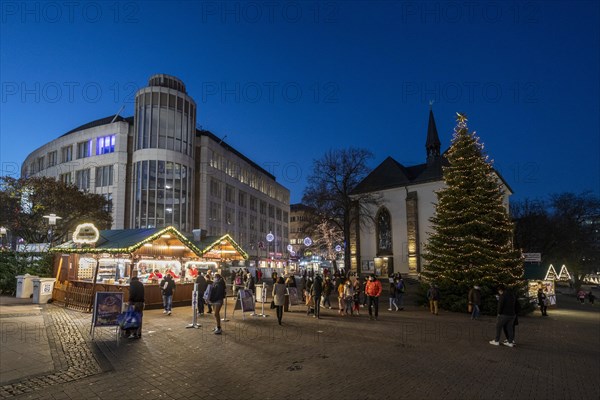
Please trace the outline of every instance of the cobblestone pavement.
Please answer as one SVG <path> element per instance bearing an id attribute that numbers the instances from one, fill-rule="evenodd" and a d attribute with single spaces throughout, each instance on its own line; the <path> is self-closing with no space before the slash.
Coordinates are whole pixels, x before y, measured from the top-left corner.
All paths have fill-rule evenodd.
<path id="1" fill-rule="evenodd" d="M 341 317 L 333 310 L 325 310 L 323 319 L 308 318 L 301 306 L 284 315 L 284 326 L 278 326 L 273 312 L 266 318 L 228 314 L 229 322 L 223 323 L 223 336 L 212 335 L 214 320 L 206 316 L 200 319 L 201 329 L 185 329 L 191 321 L 190 307 L 176 308 L 172 316 L 164 316 L 159 309 L 145 311 L 143 339 L 139 340 L 123 340 L 117 345 L 113 331 L 107 328 L 96 330 L 96 340 L 92 343 L 89 334 L 90 315 L 46 305 L 47 330 L 63 345 L 52 354 L 61 360 L 55 373 L 23 381 L 0 389 L 2 398 L 14 394 L 19 399 L 250 399 L 397 399 L 504 399 L 600 399 L 600 306 L 578 305 L 574 299 L 559 296 L 560 309 L 550 310 L 547 319 L 537 313 L 520 319 L 514 348 L 492 346 L 488 342 L 493 336 L 495 319 L 488 317 L 472 322 L 467 315 L 442 312 L 437 317 L 418 307 L 410 307 L 400 312 L 388 312 L 382 303 L 379 321 L 370 321 L 361 308 L 361 317 Z"/>

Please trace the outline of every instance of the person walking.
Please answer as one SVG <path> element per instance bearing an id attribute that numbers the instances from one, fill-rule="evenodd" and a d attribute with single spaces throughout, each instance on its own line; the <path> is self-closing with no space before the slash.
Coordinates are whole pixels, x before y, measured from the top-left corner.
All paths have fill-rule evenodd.
<path id="1" fill-rule="evenodd" d="M 205 277 L 207 285 L 211 285 L 214 283 L 213 278 L 213 276 L 210 270 L 208 270 Z M 212 306 L 209 301 L 204 302 L 203 300 L 203 303 L 206 303 L 207 309 L 207 313 L 210 314 L 212 313 Z"/>
<path id="2" fill-rule="evenodd" d="M 171 315 L 172 311 L 172 304 L 173 294 L 175 290 L 175 286 L 176 286 L 175 282 L 170 274 L 166 274 L 160 284 L 161 292 L 162 290 L 163 303 L 164 309 L 163 314 Z"/>
<path id="3" fill-rule="evenodd" d="M 503 284 L 500 284 L 497 289 L 499 295 L 497 313 L 496 332 L 495 339 L 490 341 L 489 343 L 496 346 L 500 345 L 500 336 L 503 330 L 506 328 L 506 339 L 502 344 L 510 347 L 514 347 L 514 321 L 516 314 L 516 304 L 515 306 L 516 298 L 513 293 L 507 290 Z"/>
<path id="4" fill-rule="evenodd" d="M 512 325 L 513 327 L 513 339 L 512 343 L 514 347 L 516 344 L 515 338 L 516 336 L 516 327 L 519 323 L 518 319 L 518 315 L 521 309 L 521 307 L 518 298 L 515 297 L 515 318 Z M 506 325 L 503 327 L 503 331 L 505 335 L 505 337 L 508 337 L 508 329 Z M 508 343 L 508 339 L 504 339 L 503 344 L 504 344 Z"/>
<path id="5" fill-rule="evenodd" d="M 226 285 L 224 280 L 219 273 L 215 274 L 215 279 L 213 283 L 213 287 L 210 294 L 210 302 L 214 309 L 214 315 L 217 325 L 213 332 L 215 334 L 222 334 L 220 312 L 226 297 Z"/>
<path id="6" fill-rule="evenodd" d="M 360 314 L 360 301 L 361 289 L 362 287 L 358 277 L 357 276 L 353 284 L 354 288 L 353 309 L 355 311 L 355 315 L 359 316 Z"/>
<path id="7" fill-rule="evenodd" d="M 431 283 L 429 288 L 427 292 L 427 297 L 429 301 L 430 308 L 430 312 L 435 315 L 438 315 L 438 308 L 440 296 L 439 288 L 438 290 L 437 286 L 432 283 Z"/>
<path id="8" fill-rule="evenodd" d="M 538 304 L 540 308 L 541 314 L 543 316 L 547 316 L 547 306 L 548 300 L 546 295 L 542 288 L 539 288 L 537 294 Z"/>
<path id="9" fill-rule="evenodd" d="M 581 304 L 584 304 L 585 300 L 586 294 L 583 290 L 584 289 L 580 289 L 578 293 L 578 297 Z"/>
<path id="10" fill-rule="evenodd" d="M 197 298 L 198 306 L 198 314 L 201 316 L 205 315 L 204 314 L 204 307 L 205 303 L 204 298 L 203 296 L 205 292 L 208 285 L 207 281 L 203 274 L 199 273 L 196 279 L 195 283 L 199 285 L 197 287 L 198 293 L 198 300 Z"/>
<path id="11" fill-rule="evenodd" d="M 142 329 L 143 313 L 145 302 L 145 289 L 143 284 L 139 280 L 138 276 L 133 276 L 130 281 L 129 294 L 129 305 L 133 307 L 135 312 L 139 313 L 140 318 L 138 328 L 132 329 L 128 336 L 130 338 L 141 338 L 142 334 Z"/>
<path id="12" fill-rule="evenodd" d="M 354 297 L 354 287 L 350 279 L 347 279 L 344 286 L 344 294 L 343 292 L 345 304 L 345 314 L 348 315 L 353 315 L 352 309 L 353 311 Z"/>
<path id="13" fill-rule="evenodd" d="M 314 300 L 314 317 L 318 319 L 320 318 L 320 301 L 322 294 L 323 284 L 323 280 L 320 274 L 316 274 L 314 278 L 314 282 L 312 283 L 311 290 L 311 295 Z"/>
<path id="14" fill-rule="evenodd" d="M 469 290 L 468 297 L 468 304 L 471 309 L 471 320 L 477 320 L 480 315 L 481 295 L 481 291 L 479 285 L 475 285 Z"/>
<path id="15" fill-rule="evenodd" d="M 345 282 L 344 278 L 340 277 L 338 280 L 337 290 L 338 298 L 338 313 L 343 316 L 345 313 L 345 301 L 344 294 Z"/>
<path id="16" fill-rule="evenodd" d="M 324 280 L 323 288 L 322 301 L 322 306 L 331 309 L 330 297 L 332 289 L 333 289 L 333 284 L 329 276 L 326 276 Z"/>
<path id="17" fill-rule="evenodd" d="M 398 306 L 396 302 L 396 279 L 394 278 L 390 278 L 389 293 L 389 306 L 388 311 L 393 311 L 394 307 L 396 312 L 397 310 L 398 312 Z"/>
<path id="18" fill-rule="evenodd" d="M 404 310 L 403 303 L 403 298 L 405 290 L 405 284 L 400 274 L 399 273 L 396 279 L 396 299 L 397 311 L 402 310 Z"/>
<path id="19" fill-rule="evenodd" d="M 276 310 L 277 319 L 279 325 L 282 325 L 283 308 L 285 303 L 286 285 L 285 285 L 283 277 L 279 277 L 273 288 L 272 294 L 274 303 Z"/>
<path id="20" fill-rule="evenodd" d="M 595 296 L 592 291 L 593 290 L 590 290 L 587 296 L 590 304 L 593 305 L 595 300 Z"/>
<path id="21" fill-rule="evenodd" d="M 369 278 L 370 279 L 366 282 L 365 289 L 365 294 L 368 298 L 368 302 L 369 316 L 371 320 L 378 320 L 379 297 L 382 291 L 382 287 L 381 283 L 373 273 Z"/>

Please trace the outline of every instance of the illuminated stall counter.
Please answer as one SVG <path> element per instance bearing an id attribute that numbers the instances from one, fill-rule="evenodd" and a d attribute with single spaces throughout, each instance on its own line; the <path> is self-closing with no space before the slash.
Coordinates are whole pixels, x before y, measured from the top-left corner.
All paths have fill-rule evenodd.
<path id="1" fill-rule="evenodd" d="M 195 278 L 199 272 L 218 269 L 219 262 L 248 259 L 247 255 L 229 235 L 218 237 L 205 237 L 197 242 L 185 236 L 173 227 L 159 228 L 98 231 L 98 241 L 82 244 L 71 241 L 51 249 L 57 255 L 55 265 L 56 282 L 53 300 L 75 309 L 90 310 L 93 293 L 100 291 L 116 291 L 123 292 L 126 300 L 128 296 L 130 276 L 137 275 L 145 286 L 146 307 L 151 308 L 161 307 L 162 303 L 162 296 L 159 283 L 165 275 L 170 274 L 177 284 L 173 299 L 174 305 L 190 305 Z"/>

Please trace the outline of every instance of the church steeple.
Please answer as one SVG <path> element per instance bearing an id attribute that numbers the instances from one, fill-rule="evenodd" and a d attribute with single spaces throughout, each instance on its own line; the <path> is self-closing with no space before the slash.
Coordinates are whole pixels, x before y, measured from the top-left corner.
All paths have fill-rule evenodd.
<path id="1" fill-rule="evenodd" d="M 432 109 L 431 104 L 430 105 L 430 109 L 428 126 L 426 144 L 427 162 L 430 163 L 439 158 L 440 152 L 441 142 L 440 142 L 436 126 Z"/>

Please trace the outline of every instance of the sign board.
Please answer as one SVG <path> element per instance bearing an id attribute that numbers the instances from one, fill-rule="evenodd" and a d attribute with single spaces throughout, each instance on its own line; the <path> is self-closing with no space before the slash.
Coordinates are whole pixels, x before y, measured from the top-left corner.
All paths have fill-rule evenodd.
<path id="1" fill-rule="evenodd" d="M 121 313 L 123 305 L 123 292 L 96 292 L 93 310 L 93 326 L 118 326 L 118 318 Z"/>
<path id="2" fill-rule="evenodd" d="M 240 303 L 242 308 L 242 312 L 255 311 L 255 303 L 253 293 L 251 290 L 247 289 L 243 289 L 239 291 L 239 293 Z"/>
<path id="3" fill-rule="evenodd" d="M 523 253 L 524 261 L 527 262 L 541 262 L 541 253 Z"/>
<path id="4" fill-rule="evenodd" d="M 73 235 L 73 243 L 88 244 L 96 243 L 99 238 L 99 232 L 97 228 L 91 223 L 85 223 L 77 226 Z"/>
<path id="5" fill-rule="evenodd" d="M 298 291 L 296 287 L 289 287 L 287 288 L 289 299 L 289 304 L 293 306 L 294 305 L 298 305 L 300 304 L 300 300 L 298 295 Z"/>

